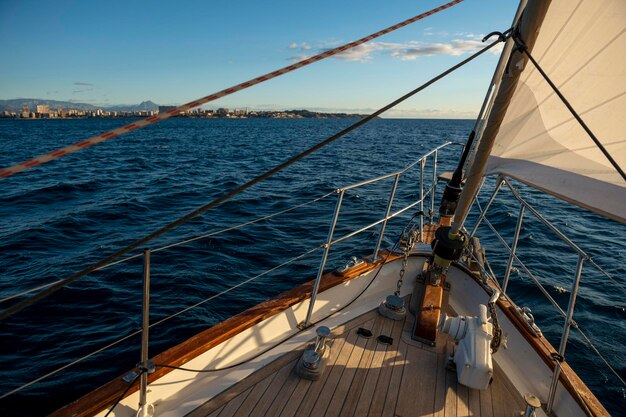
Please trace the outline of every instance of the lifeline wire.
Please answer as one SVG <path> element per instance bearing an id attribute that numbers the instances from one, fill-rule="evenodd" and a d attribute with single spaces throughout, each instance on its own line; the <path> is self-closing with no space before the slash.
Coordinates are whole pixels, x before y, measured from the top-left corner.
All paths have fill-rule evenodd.
<path id="1" fill-rule="evenodd" d="M 208 210 L 226 201 L 247 189 L 279 172 L 309 155 L 335 141 L 355 129 L 363 125 L 416 94 L 447 75 L 466 64 L 501 42 L 502 39 L 498 39 L 420 86 L 369 115 L 343 130 L 260 175 L 240 186 L 226 193 L 214 200 L 143 238 L 125 247 L 96 263 L 78 272 L 30 298 L 18 303 L 3 311 L 0 315 L 0 320 L 7 318 L 64 287 L 76 281 L 82 277 L 107 264 L 119 257 L 135 249 L 194 218 Z"/>
<path id="2" fill-rule="evenodd" d="M 270 273 L 307 256 L 322 248 L 322 244 L 302 254 L 292 258 L 272 268 L 238 283 L 222 291 L 172 314 L 164 317 L 149 325 L 150 329 L 182 314 L 199 306 L 230 292 L 235 289 L 264 276 Z M 134 336 L 141 334 L 142 330 L 138 329 L 96 350 L 73 361 L 29 382 L 1 395 L 0 400 L 5 398 L 64 370 L 114 346 Z"/>
<path id="3" fill-rule="evenodd" d="M 57 150 L 0 170 L 0 180 L 14 174 L 40 165 L 124 134 L 134 130 L 142 128 L 169 118 L 180 113 L 245 89 L 257 84 L 264 82 L 331 56 L 341 53 L 367 42 L 458 4 L 464 0 L 455 0 L 448 3 L 394 25 L 358 40 L 326 51 L 312 57 L 274 71 L 204 97 L 151 117 L 137 121 Z"/>
<path id="4" fill-rule="evenodd" d="M 317 202 L 334 194 L 334 191 L 314 199 L 268 215 L 257 218 L 253 220 L 208 233 L 203 235 L 197 236 L 191 238 L 166 245 L 152 250 L 151 252 L 154 253 L 165 250 L 198 240 L 214 236 L 234 230 L 242 228 L 249 225 L 261 222 Z M 61 279 L 53 282 L 35 287 L 21 292 L 10 295 L 0 299 L 0 304 L 4 302 L 51 286 L 61 281 Z M 142 252 L 134 255 L 115 261 L 96 269 L 97 271 L 143 256 Z"/>
<path id="5" fill-rule="evenodd" d="M 327 319 L 336 315 L 351 305 L 363 295 L 371 286 L 377 278 L 385 265 L 387 265 L 387 261 L 398 245 L 402 236 L 413 221 L 420 214 L 418 213 L 411 217 L 398 237 L 392 247 L 388 252 L 378 268 L 376 273 L 361 292 L 349 302 L 337 310 L 311 324 L 311 327 Z M 231 369 L 256 359 L 278 346 L 288 341 L 306 329 L 299 329 L 294 333 L 264 350 L 259 352 L 253 356 L 237 363 L 220 368 L 206 369 L 193 369 L 165 364 L 155 364 L 156 367 L 159 367 L 197 373 L 208 373 L 221 371 Z"/>
<path id="6" fill-rule="evenodd" d="M 150 329 L 163 323 L 184 313 L 221 296 L 231 291 L 283 267 L 307 256 L 322 248 L 324 245 L 319 245 L 302 254 L 292 258 L 272 268 L 252 277 L 209 297 L 168 316 L 164 317 L 149 325 Z M 126 340 L 141 333 L 141 328 L 128 334 L 88 354 L 69 363 L 8 392 L 1 395 L 0 400 L 58 373 L 59 372 L 85 360 Z M 382 264 L 376 275 L 363 291 L 351 302 L 338 311 L 340 311 L 352 304 L 356 299 L 362 295 L 376 278 L 382 268 Z M 404 234 L 408 227 L 419 213 L 412 217 L 402 230 Z M 389 252 L 393 252 L 399 240 L 393 246 Z M 387 254 L 387 256 L 383 262 L 384 265 L 391 254 Z M 424 196 L 428 195 L 433 191 L 432 187 Z M 326 195 L 312 201 L 315 201 L 324 198 L 328 195 Z M 315 324 L 325 319 L 321 319 Z M 407 208 L 414 206 L 410 205 Z M 165 367 L 165 365 L 158 365 Z"/>

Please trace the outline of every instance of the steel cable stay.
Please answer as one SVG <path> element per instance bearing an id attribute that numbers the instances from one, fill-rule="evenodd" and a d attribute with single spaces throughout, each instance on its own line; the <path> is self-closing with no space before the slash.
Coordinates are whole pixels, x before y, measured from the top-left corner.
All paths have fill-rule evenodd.
<path id="1" fill-rule="evenodd" d="M 626 388 L 626 382 L 593 343 L 581 328 L 577 322 L 572 320 L 572 325 L 580 334 L 588 346 L 602 361 L 620 382 Z M 530 272 L 519 258 L 514 253 L 513 258 L 519 263 L 524 271 L 532 280 L 536 284 L 538 288 L 550 302 L 558 311 L 561 317 L 566 317 L 565 313 L 551 296 L 547 292 L 543 286 L 535 276 Z M 496 236 L 500 242 L 508 252 L 511 252 L 510 248 L 502 236 L 498 233 L 496 229 L 486 217 L 483 217 L 483 220 Z M 486 270 L 479 264 L 481 271 L 492 278 L 493 281 L 499 286 L 498 282 L 492 270 L 490 275 Z M 483 214 L 484 212 L 478 199 L 474 199 L 477 205 L 480 213 Z M 608 274 L 598 266 L 598 270 L 604 274 Z M 471 252 L 470 255 L 473 259 L 477 260 Z M 550 351 L 545 343 L 542 342 L 545 347 Z M 592 265 L 597 266 L 593 262 Z M 503 295 L 507 295 L 503 291 Z"/>
<path id="2" fill-rule="evenodd" d="M 158 252 L 189 243 L 235 230 L 257 223 L 262 222 L 320 201 L 334 194 L 335 190 L 321 196 L 300 204 L 295 205 L 283 210 L 272 213 L 268 215 L 259 217 L 253 220 L 224 228 L 216 231 L 179 241 L 150 250 L 154 253 Z M 340 188 L 340 190 L 347 190 L 405 173 L 422 161 L 429 157 L 435 152 L 440 150 L 450 145 L 464 145 L 460 142 L 446 142 L 423 155 L 418 159 L 398 171 L 379 177 L 370 180 Z M 0 299 L 0 304 L 7 301 L 43 289 L 45 289 L 62 281 L 58 280 L 50 283 L 45 284 L 17 293 L 10 295 Z M 144 253 L 138 253 L 115 261 L 94 270 L 94 272 L 103 270 L 112 266 L 134 259 L 141 257 Z M 400 212 L 394 214 L 397 215 L 420 203 L 421 199 L 409 206 L 405 208 Z M 425 193 L 424 198 L 431 194 L 432 188 Z"/>
<path id="3" fill-rule="evenodd" d="M 506 184 L 511 191 L 516 200 L 526 208 L 540 221 L 557 234 L 559 238 L 576 252 L 585 258 L 585 262 L 589 262 L 594 268 L 608 279 L 620 290 L 626 295 L 626 287 L 618 281 L 608 272 L 604 269 L 586 252 L 575 243 L 537 211 L 534 207 L 524 200 L 518 190 L 515 189 L 508 179 L 509 178 L 501 177 L 503 184 Z M 480 215 L 478 222 L 474 227 L 474 230 L 478 227 L 483 220 L 484 216 L 489 208 L 489 205 L 483 210 L 480 203 L 476 197 L 474 201 L 477 205 Z M 502 238 L 500 242 L 505 242 Z M 495 197 L 495 193 L 491 198 Z M 491 231 L 495 231 L 493 227 Z"/>
<path id="4" fill-rule="evenodd" d="M 195 241 L 214 236 L 238 229 L 273 218 L 320 201 L 334 194 L 334 191 L 303 203 L 292 206 L 286 209 L 263 216 L 250 221 L 227 227 L 219 230 L 173 243 L 157 248 L 150 250 L 154 253 Z M 43 289 L 47 288 L 60 282 L 62 280 L 58 280 L 53 282 L 35 287 L 0 299 L 0 303 Z M 143 254 L 139 253 L 110 263 L 94 270 L 94 272 L 99 271 L 124 262 L 141 257 Z"/>
<path id="5" fill-rule="evenodd" d="M 160 319 L 149 325 L 149 329 L 159 325 L 206 303 L 222 296 L 238 288 L 305 257 L 321 249 L 323 245 L 319 245 L 274 267 L 247 279 L 220 292 L 198 302 L 174 313 Z M 96 350 L 77 359 L 50 372 L 6 393 L 1 395 L 0 399 L 3 399 L 24 389 L 32 385 L 50 377 L 70 367 L 86 360 L 137 335 L 141 334 L 142 330 L 138 329 Z"/>
<path id="6" fill-rule="evenodd" d="M 215 207 L 299 161 L 309 155 L 326 146 L 377 117 L 383 113 L 413 96 L 481 55 L 503 41 L 503 36 L 487 45 L 468 57 L 416 88 L 348 127 L 258 176 L 247 182 L 223 194 L 219 197 L 144 237 L 117 251 L 107 257 L 68 277 L 50 286 L 44 290 L 25 300 L 15 304 L 0 313 L 0 320 L 7 318 L 42 299 L 51 295 L 60 289 L 76 281 L 84 276 L 113 261 L 125 254 L 137 248 Z M 504 33 L 510 34 L 510 29 Z"/>
<path id="7" fill-rule="evenodd" d="M 592 342 L 589 337 L 585 334 L 576 321 L 571 326 L 577 329 L 580 334 L 585 341 L 589 348 L 598 356 L 621 383 L 626 388 L 626 382 L 610 364 L 604 356 Z"/>
<path id="8" fill-rule="evenodd" d="M 213 300 L 218 298 L 238 288 L 305 257 L 323 248 L 325 244 L 321 244 L 276 266 L 243 281 L 220 292 L 154 322 L 149 325 L 150 329 Z M 88 359 L 137 335 L 141 334 L 142 330 L 138 329 L 100 348 L 46 374 L 16 388 L 0 396 L 1 400 L 27 388 L 60 372 Z M 373 279 L 361 293 L 355 297 L 355 300 L 371 285 L 378 275 L 398 243 L 398 239 L 382 263 Z M 410 225 L 419 214 L 419 213 L 412 216 L 404 227 L 403 231 L 400 235 L 405 232 Z M 166 365 L 159 364 L 158 366 L 186 370 L 183 368 L 173 367 Z M 406 211 L 405 208 L 394 214 L 398 215 Z M 418 200 L 417 204 L 428 196 L 425 194 L 423 199 Z M 367 227 L 372 227 L 379 223 L 373 223 Z M 413 203 L 406 208 L 413 207 L 416 203 Z M 134 381 L 128 385 L 132 385 L 138 377 L 137 375 Z M 351 303 L 342 308 L 341 310 L 351 304 Z"/>
<path id="9" fill-rule="evenodd" d="M 339 54 L 384 35 L 451 7 L 464 0 L 454 0 L 447 3 L 365 37 L 338 47 L 330 49 L 311 57 L 282 68 L 209 95 L 154 116 L 143 119 L 65 147 L 4 169 L 0 170 L 0 180 L 14 174 L 40 165 L 124 134 L 162 121 L 180 113 L 248 88 L 332 56 Z"/>

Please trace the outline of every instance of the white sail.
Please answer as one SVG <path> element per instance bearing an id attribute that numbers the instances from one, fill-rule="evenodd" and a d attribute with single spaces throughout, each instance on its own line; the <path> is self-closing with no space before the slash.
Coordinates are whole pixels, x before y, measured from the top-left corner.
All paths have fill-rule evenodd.
<path id="1" fill-rule="evenodd" d="M 502 173 L 563 199 L 626 224 L 626 183 L 574 118 L 533 65 L 529 61 L 522 74 L 492 150 L 486 174 Z M 552 0 L 532 52 L 534 57 L 622 169 L 626 168 L 626 0 Z"/>

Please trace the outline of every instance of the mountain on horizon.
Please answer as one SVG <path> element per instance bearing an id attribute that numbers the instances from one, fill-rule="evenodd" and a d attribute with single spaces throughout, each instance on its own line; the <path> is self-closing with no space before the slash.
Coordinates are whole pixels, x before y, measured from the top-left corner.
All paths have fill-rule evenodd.
<path id="1" fill-rule="evenodd" d="M 140 104 L 130 105 L 96 106 L 91 104 L 65 101 L 31 98 L 16 98 L 18 99 L 0 100 L 0 111 L 20 112 L 24 106 L 28 107 L 31 111 L 35 110 L 36 105 L 48 105 L 51 110 L 61 108 L 66 110 L 71 109 L 86 111 L 100 109 L 107 111 L 151 111 L 158 110 L 158 105 L 150 100 L 144 101 Z"/>

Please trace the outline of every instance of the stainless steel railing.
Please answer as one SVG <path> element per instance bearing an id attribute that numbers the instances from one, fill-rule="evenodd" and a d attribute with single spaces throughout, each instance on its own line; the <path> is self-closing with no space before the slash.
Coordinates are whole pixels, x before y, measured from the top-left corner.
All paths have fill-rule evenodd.
<path id="1" fill-rule="evenodd" d="M 323 245 L 324 251 L 317 273 L 305 320 L 298 327 L 305 328 L 310 326 L 312 316 L 321 278 L 323 274 L 331 247 L 367 230 L 380 225 L 378 236 L 372 256 L 372 261 L 377 261 L 380 248 L 388 220 L 400 215 L 411 208 L 419 204 L 421 213 L 419 227 L 420 237 L 423 236 L 424 220 L 424 202 L 426 197 L 430 195 L 430 211 L 429 218 L 432 223 L 434 210 L 436 186 L 438 180 L 437 167 L 438 151 L 449 146 L 461 146 L 465 144 L 458 142 L 446 142 L 427 153 L 417 160 L 399 171 L 384 175 L 368 180 L 359 182 L 336 190 L 337 196 L 337 201 L 330 225 L 327 240 Z M 383 181 L 392 178 L 394 179 L 389 195 L 384 217 L 359 229 L 334 240 L 333 239 L 345 192 L 357 188 Z M 399 210 L 392 213 L 392 208 L 399 180 L 402 175 L 418 165 L 420 169 L 420 198 Z M 432 183 L 430 188 L 425 194 L 424 187 L 425 164 L 431 156 L 433 162 Z"/>
<path id="2" fill-rule="evenodd" d="M 140 407 L 145 413 L 150 406 L 146 397 L 147 381 L 146 370 L 150 368 L 148 350 L 148 335 L 149 329 L 219 297 L 229 292 L 305 257 L 323 248 L 322 258 L 318 269 L 305 323 L 310 323 L 321 278 L 327 262 L 330 249 L 334 246 L 370 229 L 380 225 L 372 259 L 376 259 L 380 250 L 388 220 L 398 216 L 418 205 L 421 211 L 420 236 L 423 229 L 423 213 L 425 198 L 430 197 L 430 218 L 432 222 L 435 203 L 435 193 L 438 179 L 437 172 L 438 151 L 450 146 L 464 146 L 459 142 L 446 142 L 427 153 L 414 162 L 398 171 L 341 188 L 312 200 L 260 218 L 216 231 L 183 240 L 153 249 L 146 249 L 142 252 L 117 260 L 98 269 L 102 270 L 143 256 L 143 288 L 142 329 L 134 331 L 86 355 L 6 393 L 0 395 L 0 399 L 4 398 L 56 374 L 137 335 L 141 334 L 141 362 L 142 374 L 140 378 Z M 314 203 L 331 196 L 337 194 L 337 199 L 331 220 L 328 235 L 325 242 L 272 268 L 228 288 L 218 293 L 150 324 L 149 318 L 150 279 L 151 269 L 150 255 L 158 252 L 257 223 Z M 384 217 L 338 238 L 334 236 L 344 196 L 346 191 L 383 181 L 390 178 L 394 178 L 385 209 Z M 419 199 L 408 204 L 402 208 L 392 212 L 399 181 L 401 176 L 419 164 L 420 171 L 420 188 Z M 433 162 L 432 183 L 428 190 L 424 190 L 425 179 L 424 175 L 425 165 L 430 158 Z M 1 303 L 53 285 L 54 282 L 2 298 Z"/>
<path id="3" fill-rule="evenodd" d="M 557 357 L 548 394 L 546 409 L 549 414 L 552 410 L 561 369 L 561 364 L 565 357 L 566 349 L 572 325 L 585 335 L 573 319 L 576 301 L 579 290 L 583 267 L 586 262 L 608 278 L 617 283 L 613 277 L 605 271 L 584 251 L 549 221 L 537 210 L 525 200 L 507 177 L 500 175 L 496 180 L 495 188 L 483 210 L 477 199 L 475 201 L 479 209 L 479 216 L 469 236 L 474 236 L 483 221 L 495 235 L 509 255 L 502 283 L 502 296 L 510 300 L 507 291 L 509 284 L 513 263 L 516 262 L 558 312 L 564 319 Z M 526 212 L 530 213 L 551 231 L 578 255 L 576 268 L 571 287 L 567 310 L 563 310 L 545 288 L 540 281 L 526 266 L 516 254 L 520 233 Z M 510 246 L 485 216 L 503 185 L 506 185 L 515 199 L 519 204 L 519 211 L 512 243 Z M 583 336 L 594 350 L 623 384 L 624 382 L 586 336 Z"/>

